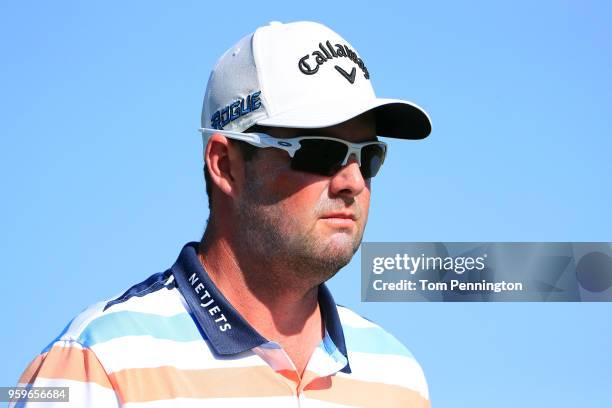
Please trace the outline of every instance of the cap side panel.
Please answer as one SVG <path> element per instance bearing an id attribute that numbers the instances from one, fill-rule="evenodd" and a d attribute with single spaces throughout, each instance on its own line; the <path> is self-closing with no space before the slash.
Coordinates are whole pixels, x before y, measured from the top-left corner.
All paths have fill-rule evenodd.
<path id="1" fill-rule="evenodd" d="M 267 116 L 257 119 L 264 119 L 272 115 L 276 110 L 274 105 L 272 102 L 273 98 L 269 97 L 268 92 L 268 88 L 266 85 L 267 79 L 264 74 L 264 68 L 265 62 L 260 58 L 261 52 L 260 48 L 259 35 L 261 32 L 261 27 L 253 33 L 251 47 L 252 45 L 252 52 L 255 70 L 259 82 L 259 86 L 262 93 L 261 95 L 262 103 L 266 107 Z"/>
<path id="2" fill-rule="evenodd" d="M 241 131 L 249 127 L 259 119 L 267 116 L 266 108 L 261 99 L 261 91 L 252 51 L 252 34 L 244 37 L 224 54 L 215 67 L 209 80 L 205 96 L 202 121 L 203 127 L 229 130 L 234 131 Z"/>

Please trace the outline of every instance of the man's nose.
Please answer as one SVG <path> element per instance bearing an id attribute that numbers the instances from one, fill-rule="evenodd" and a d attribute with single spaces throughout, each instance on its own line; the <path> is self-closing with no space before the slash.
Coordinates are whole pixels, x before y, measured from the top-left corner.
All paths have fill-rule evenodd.
<path id="1" fill-rule="evenodd" d="M 330 184 L 330 193 L 334 196 L 354 197 L 360 194 L 366 186 L 366 182 L 363 177 L 354 154 L 350 156 L 346 165 L 342 167 L 332 176 Z"/>

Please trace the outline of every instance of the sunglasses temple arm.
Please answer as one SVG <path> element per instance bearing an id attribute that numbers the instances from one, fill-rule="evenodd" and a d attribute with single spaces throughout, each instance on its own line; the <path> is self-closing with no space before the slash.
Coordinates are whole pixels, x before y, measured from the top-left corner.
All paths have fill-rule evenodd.
<path id="1" fill-rule="evenodd" d="M 202 134 L 203 139 L 205 143 L 211 136 L 215 134 L 219 134 L 231 139 L 243 141 L 258 147 L 268 147 L 262 141 L 259 134 L 253 133 L 246 134 L 242 133 L 220 130 L 200 128 L 199 130 Z"/>

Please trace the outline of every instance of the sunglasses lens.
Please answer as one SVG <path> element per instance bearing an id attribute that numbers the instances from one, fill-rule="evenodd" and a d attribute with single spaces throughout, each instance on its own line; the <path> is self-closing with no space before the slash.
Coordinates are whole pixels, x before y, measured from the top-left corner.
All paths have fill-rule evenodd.
<path id="1" fill-rule="evenodd" d="M 384 161 L 386 150 L 385 145 L 375 144 L 371 144 L 363 147 L 361 151 L 361 172 L 364 178 L 371 178 L 375 176 L 378 172 Z"/>
<path id="2" fill-rule="evenodd" d="M 300 147 L 296 152 L 291 162 L 291 166 L 293 170 L 308 172 L 328 176 L 333 174 L 339 170 L 344 159 L 348 151 L 348 146 L 342 143 L 336 141 L 323 139 L 305 139 L 300 141 Z"/>

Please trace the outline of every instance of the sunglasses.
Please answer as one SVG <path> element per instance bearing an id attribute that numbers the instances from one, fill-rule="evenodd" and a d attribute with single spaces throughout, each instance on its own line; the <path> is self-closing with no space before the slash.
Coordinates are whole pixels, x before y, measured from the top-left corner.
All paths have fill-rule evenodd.
<path id="1" fill-rule="evenodd" d="M 202 133 L 205 146 L 208 138 L 214 134 L 219 134 L 232 139 L 243 141 L 260 148 L 266 148 L 271 147 L 284 150 L 288 153 L 291 159 L 291 166 L 293 170 L 328 176 L 335 174 L 341 168 L 347 164 L 350 157 L 354 153 L 362 175 L 366 179 L 372 178 L 377 174 L 385 159 L 387 147 L 386 143 L 379 141 L 371 141 L 359 143 L 352 143 L 342 139 L 322 136 L 304 136 L 292 138 L 281 139 L 262 133 L 243 133 L 214 129 L 202 128 L 198 130 Z"/>

